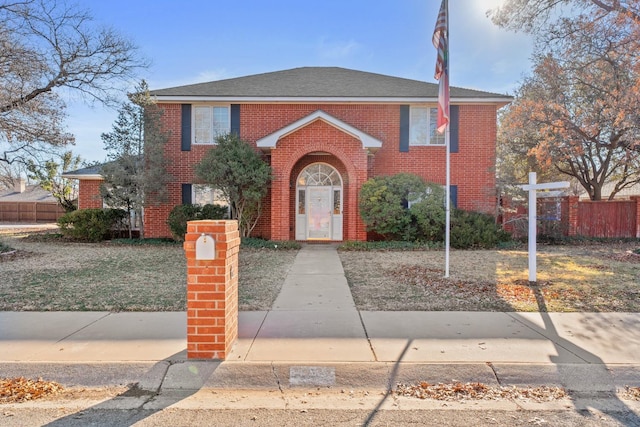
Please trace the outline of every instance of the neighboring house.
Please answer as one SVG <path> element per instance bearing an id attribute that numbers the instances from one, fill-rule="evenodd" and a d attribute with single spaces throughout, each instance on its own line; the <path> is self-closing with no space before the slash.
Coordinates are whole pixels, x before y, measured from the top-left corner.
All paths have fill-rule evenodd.
<path id="1" fill-rule="evenodd" d="M 97 164 L 91 166 L 63 173 L 62 177 L 70 179 L 79 179 L 78 194 L 78 209 L 101 208 L 110 207 L 103 199 L 101 195 L 100 188 L 104 182 L 104 178 L 101 174 L 101 169 L 105 164 Z M 139 230 L 140 223 L 135 212 L 131 212 L 133 230 Z"/>
<path id="2" fill-rule="evenodd" d="M 623 200 L 628 199 L 635 196 L 640 196 L 640 184 L 635 184 L 621 190 L 614 196 L 614 200 Z M 611 182 L 603 185 L 601 194 L 602 196 L 601 200 L 608 200 L 609 196 L 615 187 L 615 183 Z M 579 196 L 580 201 L 587 201 L 591 199 L 588 194 L 581 186 Z"/>
<path id="3" fill-rule="evenodd" d="M 13 190 L 0 190 L 0 221 L 13 222 L 54 222 L 65 213 L 64 209 L 61 207 L 55 197 L 50 192 L 43 189 L 38 185 L 26 185 L 25 179 L 18 179 Z"/>
<path id="4" fill-rule="evenodd" d="M 104 179 L 100 172 L 102 164 L 98 164 L 76 170 L 63 173 L 62 177 L 70 179 L 79 179 L 78 192 L 78 199 L 77 208 L 79 209 L 98 208 L 103 208 L 103 201 L 100 192 L 100 187 L 103 183 Z"/>
<path id="5" fill-rule="evenodd" d="M 148 206 L 145 211 L 145 236 L 160 237 L 171 235 L 166 221 L 171 208 L 180 203 L 204 202 L 215 192 L 197 182 L 192 168 L 215 144 L 215 135 L 234 132 L 264 153 L 273 170 L 273 180 L 263 207 L 262 217 L 253 235 L 275 240 L 366 240 L 367 233 L 358 210 L 358 195 L 363 183 L 371 177 L 407 172 L 417 174 L 430 181 L 445 185 L 445 149 L 443 136 L 436 134 L 435 125 L 438 88 L 436 84 L 334 67 L 306 67 L 282 71 L 152 91 L 153 95 L 164 111 L 163 123 L 170 136 L 166 151 L 169 165 L 167 172 L 173 179 L 169 184 L 169 202 L 159 206 Z M 461 88 L 451 87 L 451 190 L 453 204 L 461 209 L 494 212 L 496 200 L 495 183 L 496 129 L 496 111 L 511 101 L 509 96 Z M 99 172 L 81 170 L 65 176 L 80 179 L 80 208 L 102 206 L 98 189 Z"/>

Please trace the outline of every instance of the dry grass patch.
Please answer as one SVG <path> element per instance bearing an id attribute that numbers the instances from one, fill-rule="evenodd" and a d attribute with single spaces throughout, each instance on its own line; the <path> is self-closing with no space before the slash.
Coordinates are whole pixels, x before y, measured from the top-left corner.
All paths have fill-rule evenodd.
<path id="1" fill-rule="evenodd" d="M 529 285 L 527 252 L 522 250 L 502 251 L 497 250 L 451 251 L 451 278 L 443 279 L 444 255 L 443 251 L 420 251 L 398 252 L 389 251 L 341 252 L 340 256 L 357 306 L 362 310 L 511 311 L 553 311 L 557 312 L 588 311 L 639 312 L 640 306 L 640 264 L 624 255 L 632 245 L 611 245 L 541 247 L 538 254 L 538 283 Z"/>
<path id="2" fill-rule="evenodd" d="M 292 250 L 247 249 L 240 250 L 239 265 L 239 279 L 240 283 L 238 291 L 239 311 L 260 311 L 269 310 L 281 290 L 284 280 L 292 265 L 298 251 Z"/>
<path id="3" fill-rule="evenodd" d="M 47 238 L 24 238 L 23 234 L 2 237 L 11 246 L 19 251 L 13 255 L 0 257 L 0 310 L 6 311 L 186 311 L 186 264 L 182 245 L 125 245 L 109 243 L 73 243 Z M 267 310 L 272 306 L 297 251 L 242 249 L 239 258 L 239 310 Z"/>

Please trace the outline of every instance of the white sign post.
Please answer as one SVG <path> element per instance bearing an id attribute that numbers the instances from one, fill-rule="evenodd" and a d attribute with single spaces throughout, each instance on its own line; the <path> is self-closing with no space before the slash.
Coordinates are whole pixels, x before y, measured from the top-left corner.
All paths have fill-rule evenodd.
<path id="1" fill-rule="evenodd" d="M 529 282 L 534 284 L 537 280 L 537 261 L 536 259 L 537 249 L 536 245 L 537 241 L 537 200 L 536 192 L 539 190 L 549 190 L 556 189 L 567 188 L 571 185 L 567 181 L 536 184 L 537 177 L 536 172 L 529 172 L 529 185 L 521 185 L 520 187 L 529 193 L 528 202 L 528 256 Z"/>

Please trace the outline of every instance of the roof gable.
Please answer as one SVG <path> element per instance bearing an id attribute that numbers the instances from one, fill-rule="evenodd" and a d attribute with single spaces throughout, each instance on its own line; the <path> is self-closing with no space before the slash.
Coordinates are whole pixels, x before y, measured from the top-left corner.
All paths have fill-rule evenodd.
<path id="1" fill-rule="evenodd" d="M 210 99 L 248 101 L 263 99 L 284 101 L 289 100 L 351 100 L 372 101 L 372 100 L 405 102 L 412 99 L 421 102 L 437 99 L 438 93 L 438 84 L 336 67 L 304 67 L 204 83 L 155 90 L 150 93 L 161 101 L 165 101 L 182 99 L 190 101 L 206 100 Z M 505 104 L 511 101 L 511 96 L 455 87 L 450 87 L 450 95 L 452 99 L 463 99 Z"/>
<path id="2" fill-rule="evenodd" d="M 332 116 L 321 110 L 317 110 L 309 115 L 298 120 L 284 127 L 277 131 L 258 140 L 256 144 L 258 148 L 265 150 L 265 151 L 276 148 L 277 142 L 282 138 L 310 124 L 320 120 L 348 134 L 361 141 L 363 148 L 371 151 L 375 151 L 383 145 L 381 141 L 342 121 Z"/>
<path id="3" fill-rule="evenodd" d="M 97 164 L 82 168 L 72 171 L 65 172 L 60 175 L 64 178 L 72 179 L 95 180 L 102 180 L 104 179 L 101 174 L 101 170 L 104 164 Z"/>

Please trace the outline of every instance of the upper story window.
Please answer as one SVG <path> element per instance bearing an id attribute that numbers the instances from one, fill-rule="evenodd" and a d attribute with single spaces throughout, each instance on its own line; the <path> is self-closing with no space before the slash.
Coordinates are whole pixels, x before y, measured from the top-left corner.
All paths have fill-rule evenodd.
<path id="1" fill-rule="evenodd" d="M 193 128 L 194 144 L 214 144 L 217 136 L 230 133 L 230 111 L 229 106 L 215 106 L 194 106 L 193 111 Z"/>
<path id="2" fill-rule="evenodd" d="M 425 107 L 411 106 L 410 113 L 410 133 L 409 142 L 411 146 L 445 145 L 445 141 L 444 134 L 437 133 L 437 107 Z"/>

